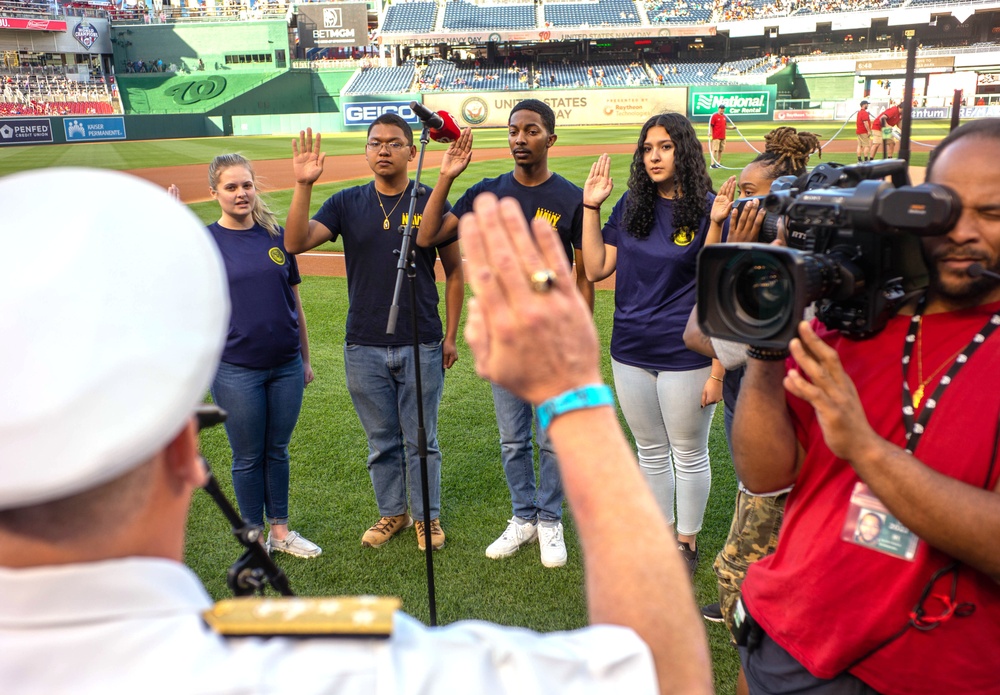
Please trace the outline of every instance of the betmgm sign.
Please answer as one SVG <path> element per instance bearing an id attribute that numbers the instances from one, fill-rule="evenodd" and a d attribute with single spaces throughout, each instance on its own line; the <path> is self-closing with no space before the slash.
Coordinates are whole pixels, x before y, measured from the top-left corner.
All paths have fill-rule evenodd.
<path id="1" fill-rule="evenodd" d="M 367 12 L 367 4 L 354 2 L 346 3 L 306 3 L 297 5 L 298 18 L 297 23 L 300 45 L 303 49 L 362 46 L 369 44 Z"/>
<path id="2" fill-rule="evenodd" d="M 720 106 L 725 107 L 727 116 L 732 120 L 755 121 L 773 120 L 776 91 L 776 85 L 732 85 L 723 87 L 690 87 L 688 97 L 689 116 L 693 122 L 707 122 Z"/>

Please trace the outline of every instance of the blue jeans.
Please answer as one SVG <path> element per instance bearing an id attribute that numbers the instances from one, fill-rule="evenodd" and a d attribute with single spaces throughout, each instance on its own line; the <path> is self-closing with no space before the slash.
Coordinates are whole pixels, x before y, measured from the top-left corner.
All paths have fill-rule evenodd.
<path id="1" fill-rule="evenodd" d="M 289 444 L 301 407 L 304 388 L 304 375 L 302 357 L 298 355 L 292 360 L 272 369 L 254 369 L 221 362 L 211 388 L 212 397 L 216 404 L 228 412 L 225 428 L 233 453 L 232 468 L 233 485 L 241 515 L 249 524 L 262 525 L 265 514 L 269 524 L 286 524 L 288 520 L 289 470 Z"/>
<path id="2" fill-rule="evenodd" d="M 494 383 L 492 387 L 497 422 L 500 435 L 502 463 L 511 495 L 513 514 L 523 520 L 559 521 L 562 517 L 563 490 L 556 457 L 546 432 L 539 427 L 532 406 Z M 532 438 L 532 426 L 534 420 L 539 450 L 539 473 L 536 487 Z"/>
<path id="3" fill-rule="evenodd" d="M 424 512 L 417 434 L 418 428 L 415 366 L 412 346 L 369 346 L 345 344 L 344 353 L 347 386 L 354 406 L 367 438 L 369 449 L 367 464 L 380 516 L 399 516 L 407 511 L 407 491 L 409 495 L 411 515 L 420 521 Z M 438 410 L 443 390 L 444 375 L 442 342 L 420 345 L 420 360 L 425 430 L 427 442 L 427 462 L 431 520 L 440 515 L 441 456 L 437 441 Z"/>
<path id="4" fill-rule="evenodd" d="M 673 525 L 675 521 L 674 500 L 676 494 L 676 531 L 682 535 L 695 535 L 701 530 L 711 483 L 708 437 L 715 406 L 701 407 L 701 394 L 712 369 L 708 366 L 690 371 L 659 371 L 626 365 L 612 359 L 612 367 L 619 404 L 637 445 L 639 465 L 665 517 Z"/>

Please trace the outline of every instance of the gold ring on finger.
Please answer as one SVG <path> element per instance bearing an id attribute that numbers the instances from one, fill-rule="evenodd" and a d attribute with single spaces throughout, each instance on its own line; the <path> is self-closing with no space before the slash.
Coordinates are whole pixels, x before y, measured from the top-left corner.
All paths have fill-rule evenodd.
<path id="1" fill-rule="evenodd" d="M 555 273 L 549 269 L 544 269 L 532 273 L 530 280 L 532 289 L 536 292 L 541 293 L 548 293 L 555 284 L 556 278 Z"/>

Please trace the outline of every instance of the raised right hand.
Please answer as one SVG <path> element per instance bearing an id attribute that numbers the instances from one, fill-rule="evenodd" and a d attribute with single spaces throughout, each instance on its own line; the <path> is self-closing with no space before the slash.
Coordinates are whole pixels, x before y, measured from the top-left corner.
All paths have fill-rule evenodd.
<path id="1" fill-rule="evenodd" d="M 326 153 L 321 151 L 321 135 L 317 133 L 314 140 L 312 131 L 310 127 L 305 131 L 300 131 L 299 138 L 292 141 L 293 156 L 292 161 L 294 176 L 297 183 L 304 184 L 312 184 L 320 177 L 323 171 Z"/>
<path id="2" fill-rule="evenodd" d="M 714 200 L 710 213 L 710 220 L 719 224 L 723 224 L 730 214 L 736 190 L 736 176 L 730 176 L 721 186 Z"/>
<path id="3" fill-rule="evenodd" d="M 584 204 L 594 206 L 600 206 L 610 195 L 613 189 L 613 180 L 610 175 L 610 158 L 608 154 L 602 154 L 592 166 L 591 171 L 585 183 L 583 199 Z"/>
<path id="4" fill-rule="evenodd" d="M 471 160 L 473 137 L 471 127 L 463 129 L 459 138 L 450 144 L 443 156 L 440 168 L 440 175 L 446 177 L 454 179 L 464 172 Z"/>

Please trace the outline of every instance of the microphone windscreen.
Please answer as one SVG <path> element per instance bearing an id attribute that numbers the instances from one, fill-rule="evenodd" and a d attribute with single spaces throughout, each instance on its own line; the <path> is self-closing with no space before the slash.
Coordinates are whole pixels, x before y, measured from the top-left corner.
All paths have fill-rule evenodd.
<path id="1" fill-rule="evenodd" d="M 440 128 L 432 128 L 429 132 L 431 139 L 437 142 L 446 143 L 453 142 L 458 139 L 461 134 L 461 130 L 454 118 L 451 114 L 446 111 L 440 111 L 436 113 L 441 117 L 443 123 Z"/>

